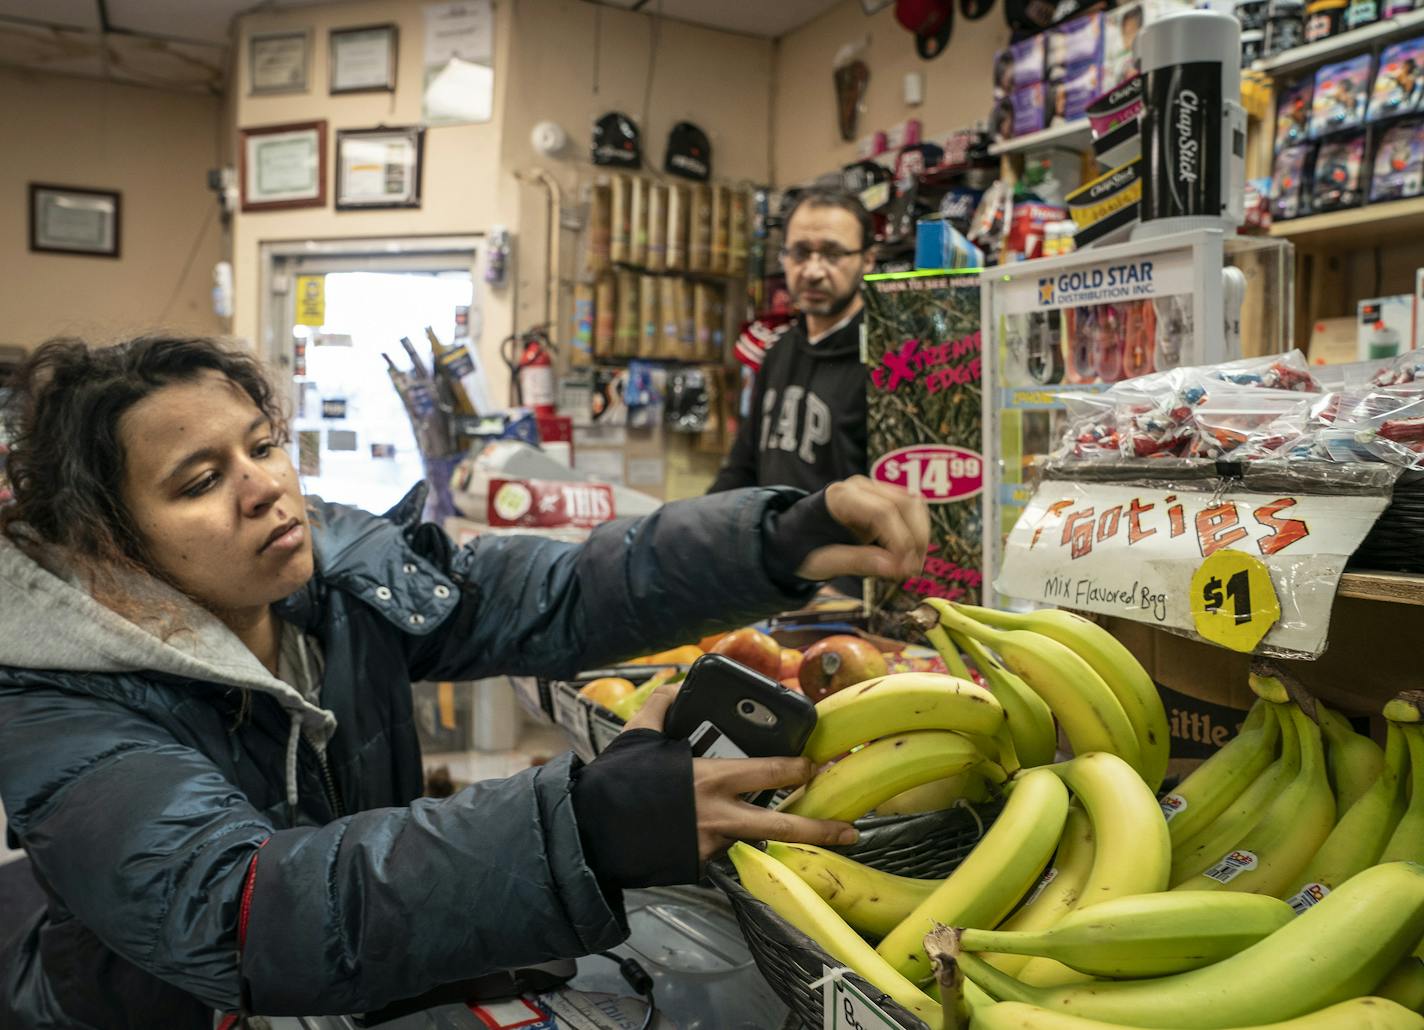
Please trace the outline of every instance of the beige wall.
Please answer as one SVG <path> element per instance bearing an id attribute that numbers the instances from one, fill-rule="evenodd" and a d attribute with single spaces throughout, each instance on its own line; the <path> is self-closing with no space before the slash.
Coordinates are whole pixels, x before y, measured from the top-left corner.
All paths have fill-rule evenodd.
<path id="1" fill-rule="evenodd" d="M 206 171 L 219 165 L 219 99 L 1 68 L 0 72 L 0 238 L 0 342 L 32 346 L 55 334 L 72 334 L 104 340 L 163 325 L 186 331 L 213 333 L 223 329 L 211 308 L 211 271 L 221 252 L 216 198 L 206 187 Z M 35 181 L 121 192 L 121 255 L 119 259 L 28 253 L 28 183 Z"/>
<path id="2" fill-rule="evenodd" d="M 660 25 L 647 112 L 643 111 L 652 43 L 651 17 L 573 0 L 518 0 L 513 11 L 512 49 L 513 81 L 505 114 L 503 159 L 510 182 L 515 173 L 538 168 L 550 174 L 563 190 L 565 209 L 577 206 L 583 189 L 603 172 L 590 163 L 593 121 L 613 109 L 634 118 L 641 130 L 646 172 L 661 172 L 668 132 L 677 121 L 693 121 L 707 133 L 713 154 L 713 174 L 717 179 L 767 181 L 770 175 L 769 141 L 773 43 L 668 20 Z M 519 264 L 518 323 L 522 327 L 542 322 L 547 288 L 545 273 L 546 198 L 542 188 L 524 184 L 518 188 L 518 212 L 523 260 Z M 529 139 L 533 125 L 546 119 L 560 124 L 570 139 L 565 151 L 552 159 L 536 152 Z M 563 231 L 561 311 L 569 312 L 568 286 L 575 275 L 576 232 Z"/>
<path id="3" fill-rule="evenodd" d="M 866 18 L 859 0 L 843 0 L 837 7 L 778 41 L 772 107 L 774 180 L 779 186 L 803 183 L 856 159 L 856 143 L 840 140 L 832 75 L 832 62 L 841 46 L 869 39 L 864 56 L 870 75 L 856 139 L 880 129 L 886 130 L 910 117 L 919 118 L 929 139 L 988 119 L 992 103 L 992 57 L 1009 40 L 1000 5 L 976 22 L 956 14 L 954 31 L 946 51 L 933 61 L 924 61 L 916 54 L 913 38 L 895 22 L 892 7 Z M 924 102 L 916 108 L 903 103 L 903 76 L 914 70 L 925 76 Z"/>
<path id="4" fill-rule="evenodd" d="M 324 119 L 327 123 L 327 199 L 324 207 L 236 214 L 232 245 L 236 282 L 233 332 L 260 347 L 258 262 L 261 243 L 272 241 L 482 233 L 501 221 L 499 154 L 502 106 L 508 75 L 508 0 L 496 3 L 494 119 L 489 123 L 432 127 L 425 133 L 421 208 L 384 211 L 336 212 L 333 205 L 335 132 L 339 129 L 413 125 L 421 120 L 424 32 L 423 5 L 395 0 L 371 0 L 252 14 L 239 20 L 239 58 L 235 63 L 232 132 L 247 127 Z M 396 92 L 328 95 L 328 30 L 394 21 L 399 30 Z M 311 28 L 313 38 L 308 91 L 300 95 L 249 96 L 246 40 L 252 33 L 286 28 Z M 485 299 L 486 343 L 497 327 L 508 323 L 507 308 L 497 296 Z M 499 365 L 487 352 L 484 365 L 494 371 Z"/>

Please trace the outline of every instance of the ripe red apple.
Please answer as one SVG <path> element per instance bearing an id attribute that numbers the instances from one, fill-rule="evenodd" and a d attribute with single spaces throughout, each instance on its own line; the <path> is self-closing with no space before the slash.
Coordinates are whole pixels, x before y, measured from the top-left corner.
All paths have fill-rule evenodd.
<path id="1" fill-rule="evenodd" d="M 803 652 L 793 648 L 782 648 L 780 655 L 780 670 L 778 676 L 781 680 L 790 679 L 797 679 L 804 657 Z"/>
<path id="2" fill-rule="evenodd" d="M 744 627 L 727 634 L 713 645 L 710 652 L 723 655 L 773 679 L 779 678 L 781 665 L 780 645 L 769 636 L 751 627 Z"/>
<path id="3" fill-rule="evenodd" d="M 857 636 L 842 634 L 823 638 L 806 649 L 798 677 L 804 693 L 814 702 L 844 688 L 887 673 L 887 666 L 883 655 L 874 645 Z"/>

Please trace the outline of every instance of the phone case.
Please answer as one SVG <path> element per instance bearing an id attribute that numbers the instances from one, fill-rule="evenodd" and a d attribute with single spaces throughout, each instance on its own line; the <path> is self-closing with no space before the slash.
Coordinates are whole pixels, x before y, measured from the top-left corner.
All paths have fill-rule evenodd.
<path id="1" fill-rule="evenodd" d="M 816 708 L 809 699 L 722 655 L 708 654 L 696 660 L 690 667 L 679 693 L 668 710 L 664 731 L 669 737 L 692 740 L 704 723 L 710 723 L 717 733 L 703 735 L 693 742 L 694 756 L 719 757 L 716 746 L 723 737 L 748 757 L 799 756 L 816 724 Z M 774 726 L 750 719 L 743 707 L 749 703 L 760 705 L 776 719 Z M 732 753 L 721 749 L 720 757 Z"/>

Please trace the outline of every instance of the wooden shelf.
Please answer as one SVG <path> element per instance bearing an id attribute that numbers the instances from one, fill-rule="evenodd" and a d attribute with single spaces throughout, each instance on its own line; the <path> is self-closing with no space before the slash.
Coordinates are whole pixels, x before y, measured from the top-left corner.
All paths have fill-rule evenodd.
<path id="1" fill-rule="evenodd" d="M 1054 147 L 1082 151 L 1091 148 L 1092 136 L 1089 121 L 1085 118 L 991 145 L 988 151 L 993 157 Z"/>
<path id="2" fill-rule="evenodd" d="M 1381 572 L 1346 572 L 1341 577 L 1338 589 L 1338 596 L 1402 604 L 1424 606 L 1424 576 Z"/>
<path id="3" fill-rule="evenodd" d="M 1424 10 L 1415 10 L 1393 18 L 1285 51 L 1273 57 L 1258 60 L 1253 63 L 1252 68 L 1277 78 L 1287 77 L 1295 72 L 1320 65 L 1331 59 L 1367 49 L 1377 43 L 1424 29 Z"/>
<path id="4" fill-rule="evenodd" d="M 1424 237 L 1424 196 L 1404 200 L 1390 201 L 1274 223 L 1270 229 L 1270 236 L 1288 238 L 1299 246 L 1348 250 L 1361 247 L 1368 247 Z"/>

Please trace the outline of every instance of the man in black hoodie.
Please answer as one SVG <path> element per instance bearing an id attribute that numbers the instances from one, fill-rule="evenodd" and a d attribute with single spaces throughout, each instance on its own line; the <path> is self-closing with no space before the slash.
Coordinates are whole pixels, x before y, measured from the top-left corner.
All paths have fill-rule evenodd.
<path id="1" fill-rule="evenodd" d="M 742 422 L 731 452 L 708 492 L 751 486 L 791 485 L 815 493 L 830 483 L 867 472 L 867 373 L 860 356 L 862 312 L 861 280 L 874 263 L 873 222 L 859 200 L 838 191 L 812 189 L 800 194 L 788 216 L 782 259 L 792 300 L 802 314 L 767 353 L 753 389 L 749 414 Z"/>

